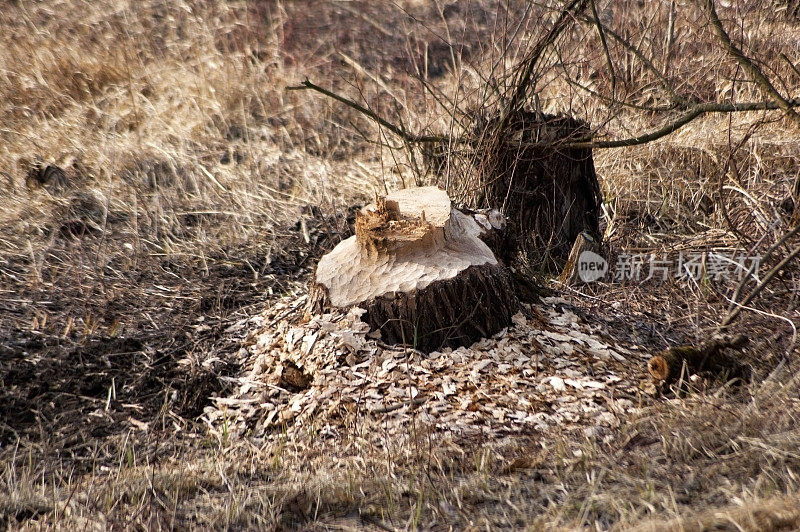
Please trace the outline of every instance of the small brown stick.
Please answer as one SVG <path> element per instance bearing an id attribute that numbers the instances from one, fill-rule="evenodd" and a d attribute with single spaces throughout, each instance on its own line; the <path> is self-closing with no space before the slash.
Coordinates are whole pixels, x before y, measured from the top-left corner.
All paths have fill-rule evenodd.
<path id="1" fill-rule="evenodd" d="M 429 396 L 420 396 L 409 400 L 403 401 L 399 403 L 382 407 L 379 407 L 372 410 L 371 411 L 372 414 L 383 414 L 392 412 L 400 409 L 406 406 L 415 406 L 420 405 L 424 403 L 428 400 Z"/>
<path id="2" fill-rule="evenodd" d="M 718 338 L 702 344 L 699 348 L 689 345 L 684 345 L 672 347 L 653 357 L 648 362 L 648 370 L 651 376 L 657 381 L 669 384 L 677 381 L 681 374 L 684 364 L 691 372 L 708 371 L 717 374 L 726 374 L 728 378 L 741 378 L 747 380 L 750 376 L 750 368 L 736 358 L 725 353 L 725 349 L 741 349 L 750 341 L 745 335 L 739 335 L 731 339 Z"/>

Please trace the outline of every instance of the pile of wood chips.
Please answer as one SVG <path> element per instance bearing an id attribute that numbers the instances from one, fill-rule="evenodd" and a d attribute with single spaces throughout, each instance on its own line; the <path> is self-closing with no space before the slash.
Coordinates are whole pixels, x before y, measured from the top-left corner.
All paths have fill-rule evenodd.
<path id="1" fill-rule="evenodd" d="M 586 322 L 564 298 L 552 297 L 513 316 L 513 326 L 468 348 L 448 349 L 427 355 L 409 348 L 385 345 L 360 319 L 361 309 L 301 319 L 306 297 L 281 300 L 261 315 L 249 321 L 253 331 L 240 354 L 246 358 L 240 377 L 231 379 L 232 393 L 206 408 L 204 419 L 213 433 L 244 437 L 265 440 L 312 432 L 323 438 L 336 438 L 351 427 L 354 419 L 370 417 L 380 422 L 382 438 L 407 436 L 412 423 L 425 423 L 429 433 L 454 436 L 480 436 L 493 439 L 519 433 L 534 434 L 540 431 L 583 432 L 585 436 L 605 440 L 622 417 L 637 410 L 652 397 L 653 388 L 645 366 L 650 354 L 621 338 L 608 337 L 616 331 Z"/>

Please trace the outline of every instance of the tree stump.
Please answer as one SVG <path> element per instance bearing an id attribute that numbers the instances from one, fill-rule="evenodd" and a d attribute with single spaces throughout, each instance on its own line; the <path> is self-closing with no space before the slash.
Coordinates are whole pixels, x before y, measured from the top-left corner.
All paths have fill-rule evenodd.
<path id="1" fill-rule="evenodd" d="M 455 179 L 447 181 L 447 189 L 455 197 L 469 205 L 499 209 L 507 219 L 511 260 L 535 269 L 558 273 L 566 261 L 575 240 L 584 230 L 599 240 L 599 218 L 602 199 L 590 148 L 565 148 L 567 142 L 588 137 L 591 131 L 586 123 L 571 117 L 550 115 L 529 111 L 519 111 L 512 116 L 504 130 L 499 131 L 499 116 L 477 119 L 472 134 L 472 159 L 467 165 L 459 165 L 459 154 L 453 151 L 448 158 L 441 153 L 446 147 L 430 147 L 427 159 L 433 170 L 449 159 L 456 167 L 455 175 L 469 175 L 462 166 L 472 166 L 476 179 Z"/>
<path id="2" fill-rule="evenodd" d="M 388 343 L 403 343 L 427 352 L 441 348 L 468 345 L 481 338 L 491 336 L 510 324 L 510 317 L 520 309 L 509 273 L 480 237 L 487 231 L 473 217 L 452 208 L 448 194 L 435 187 L 422 187 L 394 192 L 362 210 L 356 217 L 355 235 L 342 242 L 320 260 L 310 295 L 311 310 L 318 313 L 329 307 L 347 308 L 358 306 L 368 311 L 363 319 L 374 329 L 380 330 L 382 339 Z"/>
<path id="3" fill-rule="evenodd" d="M 566 285 L 571 285 L 580 281 L 585 283 L 595 281 L 602 278 L 607 272 L 607 264 L 604 258 L 601 254 L 602 250 L 598 241 L 591 235 L 584 231 L 579 234 L 574 243 L 571 251 L 564 267 L 558 279 L 559 282 Z M 592 267 L 591 271 L 583 269 Z"/>

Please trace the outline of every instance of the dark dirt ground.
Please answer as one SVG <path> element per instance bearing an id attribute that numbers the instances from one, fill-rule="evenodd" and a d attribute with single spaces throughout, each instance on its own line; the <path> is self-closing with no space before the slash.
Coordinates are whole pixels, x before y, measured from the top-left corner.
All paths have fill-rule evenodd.
<path id="1" fill-rule="evenodd" d="M 129 419 L 170 429 L 170 420 L 191 431 L 211 397 L 224 391 L 224 378 L 236 373 L 236 355 L 243 339 L 224 331 L 231 323 L 259 312 L 275 298 L 297 289 L 306 281 L 317 259 L 350 231 L 343 219 L 324 218 L 310 209 L 306 227 L 311 240 L 306 243 L 300 223 L 277 231 L 268 249 L 263 243 L 245 242 L 217 256 L 207 256 L 204 263 L 142 254 L 136 266 L 120 275 L 110 270 L 99 276 L 85 264 L 102 243 L 100 235 L 86 234 L 71 237 L 60 249 L 52 249 L 46 254 L 42 282 L 31 282 L 30 264 L 23 261 L 2 266 L 4 284 L 0 301 L 0 448 L 12 449 L 24 441 L 32 444 L 40 458 L 57 456 L 60 463 L 41 466 L 82 472 L 97 466 L 98 449 L 121 439 L 130 429 Z"/>

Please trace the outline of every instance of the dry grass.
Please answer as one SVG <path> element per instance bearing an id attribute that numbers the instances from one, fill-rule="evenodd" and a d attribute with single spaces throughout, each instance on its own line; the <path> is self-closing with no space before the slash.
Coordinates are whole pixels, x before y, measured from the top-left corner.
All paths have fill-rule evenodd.
<path id="1" fill-rule="evenodd" d="M 759 377 L 748 386 L 732 387 L 711 380 L 692 383 L 695 390 L 654 400 L 612 434 L 577 439 L 556 433 L 498 441 L 454 440 L 431 446 L 421 424 L 406 439 L 375 448 L 359 435 L 382 430 L 379 422 L 353 413 L 334 442 L 312 428 L 305 437 L 259 447 L 248 440 L 213 436 L 199 418 L 212 394 L 224 395 L 227 376 L 235 374 L 244 336 L 225 332 L 231 324 L 260 312 L 275 296 L 300 292 L 316 257 L 347 233 L 347 207 L 416 179 L 408 153 L 378 145 L 385 137 L 358 114 L 307 93 L 284 90 L 306 77 L 358 100 L 414 130 L 448 131 L 458 126 L 435 100 L 457 99 L 461 111 L 498 102 L 481 91 L 490 68 L 508 74 L 518 48 L 550 10 L 539 5 L 520 29 L 521 41 L 505 41 L 526 3 L 512 3 L 507 13 L 492 2 L 278 3 L 51 0 L 46 2 L 0 2 L 0 262 L 0 523 L 12 528 L 465 528 L 578 528 L 664 530 L 787 530 L 800 528 L 800 426 L 793 330 L 798 322 L 797 268 L 791 263 L 754 303 L 760 313 L 744 314 L 739 326 L 755 341 L 748 355 Z M 800 170 L 799 134 L 774 112 L 705 117 L 655 144 L 594 153 L 608 212 L 604 221 L 611 253 L 718 248 L 764 252 L 794 223 L 785 201 Z M 590 285 L 578 299 L 589 313 L 620 304 L 632 311 L 631 335 L 653 349 L 678 341 L 705 338 L 720 322 L 736 283 Z M 639 38 L 655 27 L 666 27 L 668 3 L 641 3 L 647 17 L 609 8 L 602 15 L 618 28 L 626 16 L 650 22 L 631 26 L 631 36 L 654 58 L 672 57 L 672 78 L 685 93 L 712 99 L 759 99 L 759 90 L 741 79 L 733 65 L 707 44 L 708 27 L 687 7 L 684 32 L 669 53 L 661 40 Z M 605 92 L 610 85 L 596 31 L 574 31 L 549 54 L 541 78 L 541 102 L 547 111 L 571 111 L 618 136 L 656 126 L 660 118 L 601 105 L 590 93 L 563 80 L 565 71 Z M 750 31 L 735 34 L 747 53 L 759 52 L 763 70 L 783 79 L 779 90 L 796 96 L 800 82 L 779 55 L 800 33 L 797 20 L 763 2 L 741 2 L 720 14 L 738 17 Z M 620 91 L 642 105 L 663 103 L 657 79 L 616 46 Z M 782 245 L 764 267 L 774 265 L 798 243 Z"/>

